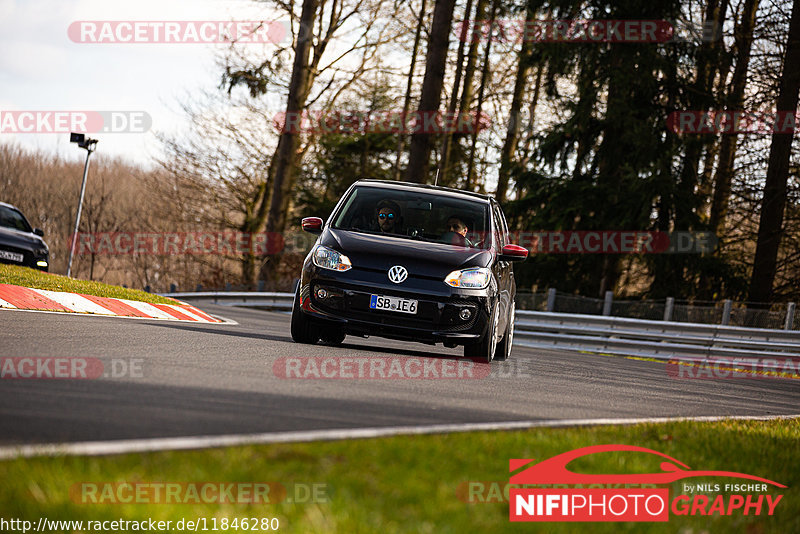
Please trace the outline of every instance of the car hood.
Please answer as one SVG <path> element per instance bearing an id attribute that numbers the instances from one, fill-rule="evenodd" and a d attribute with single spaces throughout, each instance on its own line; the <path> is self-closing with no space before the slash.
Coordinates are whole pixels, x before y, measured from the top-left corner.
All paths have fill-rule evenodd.
<path id="1" fill-rule="evenodd" d="M 490 264 L 492 256 L 491 251 L 462 248 L 445 244 L 433 243 L 389 236 L 370 234 L 341 230 L 327 229 L 321 237 L 320 244 L 338 250 L 349 257 L 355 268 L 374 269 L 384 271 L 395 265 L 400 264 L 407 268 L 412 275 L 442 278 L 454 270 L 472 267 L 485 267 Z"/>
<path id="2" fill-rule="evenodd" d="M 9 228 L 0 227 L 0 244 L 31 250 L 43 248 L 47 248 L 47 246 L 43 240 L 38 236 L 34 234 L 20 231 Z"/>

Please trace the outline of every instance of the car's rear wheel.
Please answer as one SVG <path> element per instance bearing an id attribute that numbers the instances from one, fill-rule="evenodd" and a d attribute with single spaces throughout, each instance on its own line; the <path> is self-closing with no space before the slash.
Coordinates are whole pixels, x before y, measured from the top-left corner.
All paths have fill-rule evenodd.
<path id="1" fill-rule="evenodd" d="M 464 353 L 465 357 L 482 361 L 490 362 L 495 358 L 495 354 L 497 350 L 497 328 L 499 316 L 499 303 L 495 305 L 495 309 L 486 333 L 478 343 L 466 345 L 464 347 Z"/>
<path id="2" fill-rule="evenodd" d="M 505 334 L 503 338 L 498 345 L 494 358 L 496 361 L 506 361 L 510 356 L 512 348 L 514 331 L 515 309 L 512 307 L 510 314 L 508 323 Z"/>
<path id="3" fill-rule="evenodd" d="M 300 285 L 298 284 L 294 299 L 291 322 L 291 335 L 293 340 L 298 343 L 313 344 L 319 340 L 319 335 L 318 331 L 314 329 L 314 326 L 311 321 L 300 309 Z"/>

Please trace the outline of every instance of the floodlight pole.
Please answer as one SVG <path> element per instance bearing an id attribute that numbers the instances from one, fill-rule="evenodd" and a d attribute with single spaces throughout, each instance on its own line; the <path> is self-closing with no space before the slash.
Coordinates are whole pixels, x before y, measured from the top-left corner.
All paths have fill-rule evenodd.
<path id="1" fill-rule="evenodd" d="M 87 150 L 80 195 L 70 249 L 68 267 L 66 275 L 71 277 L 71 270 L 74 253 L 77 243 L 78 232 L 84 197 L 87 180 L 89 163 L 90 157 L 95 148 L 95 144 L 99 141 L 90 139 L 83 143 L 79 143 L 79 146 Z"/>

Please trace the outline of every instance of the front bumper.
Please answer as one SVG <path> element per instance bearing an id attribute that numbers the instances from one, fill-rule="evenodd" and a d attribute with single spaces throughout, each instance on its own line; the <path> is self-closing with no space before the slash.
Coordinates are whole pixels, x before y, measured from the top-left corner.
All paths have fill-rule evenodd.
<path id="1" fill-rule="evenodd" d="M 0 258 L 0 263 L 28 267 L 45 271 L 49 271 L 49 253 L 42 254 L 37 250 L 4 244 L 0 244 L 0 250 L 6 251 L 15 254 L 20 254 L 24 259 L 20 262 L 4 258 Z"/>
<path id="2" fill-rule="evenodd" d="M 349 335 L 376 336 L 429 343 L 444 343 L 450 345 L 462 345 L 476 342 L 485 334 L 494 300 L 489 290 L 459 290 L 449 287 L 442 281 L 419 279 L 410 279 L 400 285 L 390 283 L 384 273 L 351 270 L 344 273 L 321 269 L 311 264 L 304 268 L 300 287 L 301 309 L 317 323 L 342 329 Z M 371 295 L 391 296 L 419 301 L 417 311 L 414 315 L 392 311 L 369 309 Z M 325 289 L 326 298 L 319 298 L 318 289 Z M 469 314 L 465 319 L 461 312 Z"/>

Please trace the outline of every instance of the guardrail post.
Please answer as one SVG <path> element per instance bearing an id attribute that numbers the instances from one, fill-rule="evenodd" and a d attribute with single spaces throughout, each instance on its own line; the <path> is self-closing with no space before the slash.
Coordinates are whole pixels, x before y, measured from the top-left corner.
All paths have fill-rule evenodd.
<path id="1" fill-rule="evenodd" d="M 170 293 L 176 293 L 177 291 L 177 285 L 173 283 L 171 283 L 170 286 Z"/>
<path id="2" fill-rule="evenodd" d="M 610 316 L 612 307 L 613 299 L 613 292 L 609 290 L 605 292 L 604 298 L 604 302 L 602 316 Z"/>
<path id="3" fill-rule="evenodd" d="M 732 307 L 732 302 L 729 298 L 723 301 L 723 311 L 721 325 L 729 325 Z"/>
<path id="4" fill-rule="evenodd" d="M 664 313 L 663 320 L 666 321 L 671 321 L 673 313 L 674 307 L 674 297 L 667 297 L 666 300 Z"/>
<path id="5" fill-rule="evenodd" d="M 265 280 L 258 280 L 258 284 L 257 287 L 259 292 L 263 292 L 265 288 Z"/>
<path id="6" fill-rule="evenodd" d="M 556 288 L 548 288 L 546 311 L 550 312 L 554 312 L 556 299 Z"/>
<path id="7" fill-rule="evenodd" d="M 795 311 L 796 305 L 793 301 L 787 304 L 787 310 L 784 329 L 787 330 L 793 330 Z"/>

